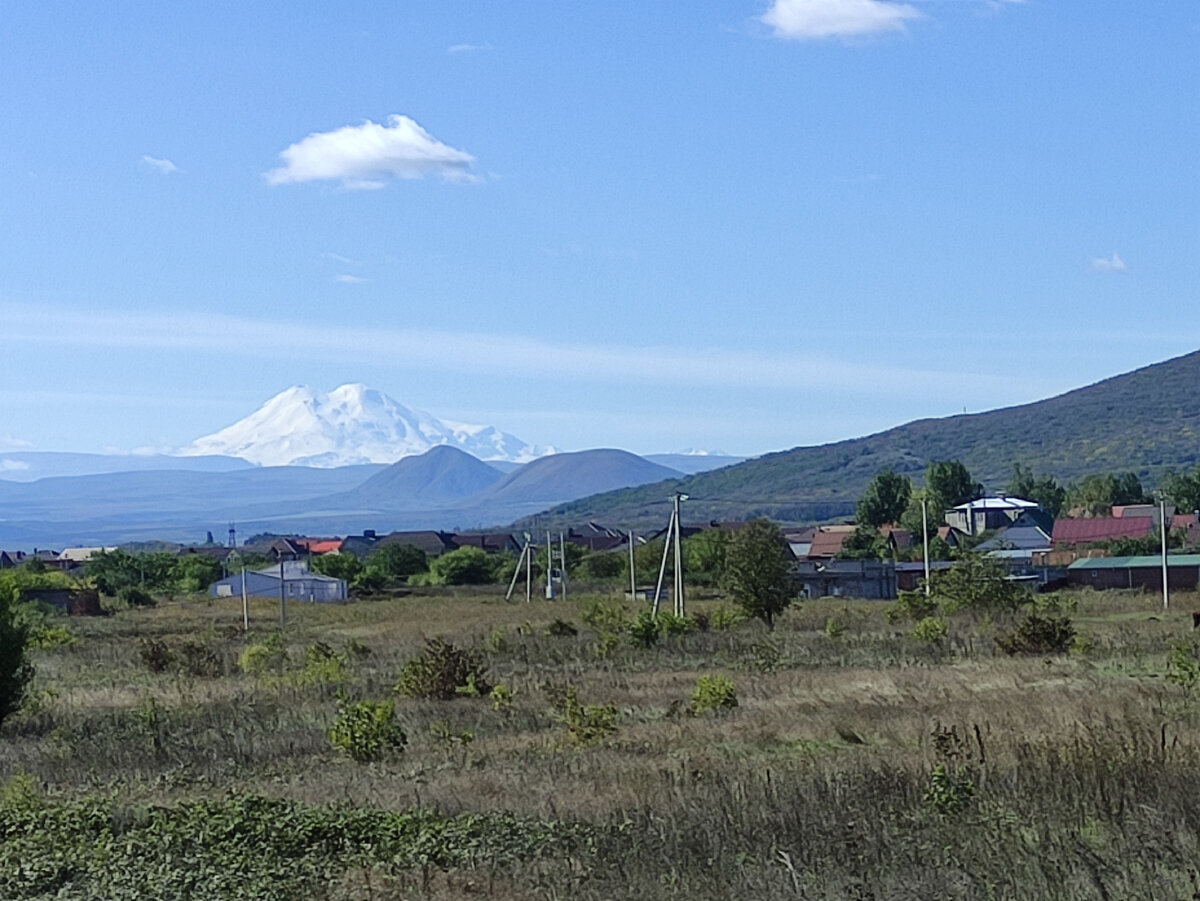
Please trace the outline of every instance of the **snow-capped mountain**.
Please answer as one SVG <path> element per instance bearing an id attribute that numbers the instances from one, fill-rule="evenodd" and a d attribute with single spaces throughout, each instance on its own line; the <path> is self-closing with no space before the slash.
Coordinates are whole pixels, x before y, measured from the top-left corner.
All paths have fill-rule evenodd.
<path id="1" fill-rule="evenodd" d="M 298 465 L 329 468 L 364 463 L 392 463 L 404 457 L 421 454 L 438 445 L 453 446 L 478 458 L 525 462 L 556 451 L 528 444 L 493 427 L 442 421 L 422 411 L 410 410 L 384 394 L 361 384 L 347 384 L 325 394 L 304 386 L 291 387 L 272 398 L 253 414 L 222 430 L 196 440 L 175 452 L 186 456 L 219 454 L 239 457 L 266 466 Z"/>

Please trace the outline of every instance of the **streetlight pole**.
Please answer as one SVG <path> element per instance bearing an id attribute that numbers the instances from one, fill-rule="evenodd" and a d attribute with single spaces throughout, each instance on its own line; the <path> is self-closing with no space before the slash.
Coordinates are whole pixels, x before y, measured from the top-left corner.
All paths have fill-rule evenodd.
<path id="1" fill-rule="evenodd" d="M 1168 571 L 1168 525 L 1166 517 L 1165 495 L 1160 494 L 1159 498 L 1160 504 L 1161 559 L 1162 575 L 1162 602 L 1164 611 L 1168 610 L 1169 602 Z"/>
<path id="2" fill-rule="evenodd" d="M 927 520 L 927 503 L 926 499 L 923 495 L 921 499 L 922 519 L 923 551 L 924 571 L 924 592 L 926 597 L 929 597 L 931 591 L 930 582 L 929 543 Z"/>

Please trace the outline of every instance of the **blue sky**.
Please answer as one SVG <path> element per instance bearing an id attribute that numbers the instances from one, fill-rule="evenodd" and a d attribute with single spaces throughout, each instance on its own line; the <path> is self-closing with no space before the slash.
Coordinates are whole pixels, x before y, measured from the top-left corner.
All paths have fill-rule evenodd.
<path id="1" fill-rule="evenodd" d="M 311 4 L 3 3 L 0 15 L 0 449 L 89 450 L 177 447 L 239 419 L 286 386 L 363 382 L 442 418 L 492 424 L 532 442 L 570 449 L 614 445 L 643 453 L 701 447 L 747 454 L 862 435 L 906 421 L 1031 401 L 1200 347 L 1200 9 L 1182 0 L 1149 3 L 952 0 L 699 0 L 689 3 L 437 2 Z"/>

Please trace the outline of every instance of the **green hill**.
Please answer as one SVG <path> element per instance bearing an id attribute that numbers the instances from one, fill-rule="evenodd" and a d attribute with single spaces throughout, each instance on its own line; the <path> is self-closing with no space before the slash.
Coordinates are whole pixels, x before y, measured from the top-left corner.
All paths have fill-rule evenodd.
<path id="1" fill-rule="evenodd" d="M 614 525 L 666 525 L 669 495 L 678 489 L 692 496 L 686 507 L 686 520 L 739 519 L 766 516 L 785 522 L 813 522 L 849 514 L 870 476 L 886 467 L 919 478 L 930 459 L 960 459 L 989 490 L 1002 489 L 1017 461 L 1065 483 L 1091 472 L 1134 471 L 1149 485 L 1167 469 L 1193 467 L 1200 459 L 1200 350 L 1038 402 L 981 413 L 915 421 L 877 434 L 815 447 L 801 447 L 767 455 L 726 468 L 644 486 L 597 495 L 556 507 L 538 517 L 539 524 L 562 524 L 593 520 Z"/>

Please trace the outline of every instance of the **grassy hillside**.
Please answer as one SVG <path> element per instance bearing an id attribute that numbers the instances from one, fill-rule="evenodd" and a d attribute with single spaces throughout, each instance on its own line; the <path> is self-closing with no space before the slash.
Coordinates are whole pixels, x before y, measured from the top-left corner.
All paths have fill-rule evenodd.
<path id="1" fill-rule="evenodd" d="M 1200 351 L 1042 401 L 983 413 L 917 421 L 875 435 L 814 447 L 801 447 L 681 479 L 599 495 L 554 508 L 546 515 L 558 522 L 599 521 L 642 526 L 667 521 L 666 497 L 676 489 L 692 495 L 687 507 L 689 520 L 748 518 L 762 514 L 784 521 L 815 521 L 848 514 L 872 474 L 886 467 L 918 477 L 930 459 L 961 459 L 988 489 L 1002 489 L 1017 461 L 1065 482 L 1096 471 L 1131 470 L 1150 483 L 1166 469 L 1190 467 L 1200 460 Z"/>

